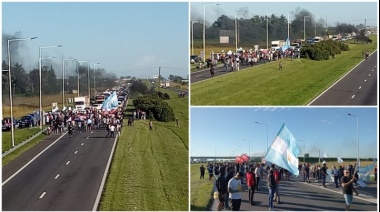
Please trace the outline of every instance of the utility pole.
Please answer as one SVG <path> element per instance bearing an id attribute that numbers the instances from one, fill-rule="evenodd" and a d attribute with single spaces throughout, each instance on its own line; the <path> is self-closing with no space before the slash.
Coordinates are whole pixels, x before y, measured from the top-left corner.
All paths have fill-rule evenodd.
<path id="1" fill-rule="evenodd" d="M 160 71 L 161 67 L 159 67 L 159 71 L 158 80 L 158 91 L 160 88 Z"/>

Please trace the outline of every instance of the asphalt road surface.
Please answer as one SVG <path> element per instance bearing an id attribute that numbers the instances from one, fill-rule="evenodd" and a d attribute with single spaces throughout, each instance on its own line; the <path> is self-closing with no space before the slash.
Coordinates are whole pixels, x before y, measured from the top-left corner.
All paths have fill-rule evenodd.
<path id="1" fill-rule="evenodd" d="M 345 203 L 341 187 L 335 189 L 335 184 L 331 183 L 326 183 L 326 188 L 321 187 L 321 182 L 317 183 L 311 179 L 311 183 L 306 183 L 302 182 L 303 176 L 294 177 L 289 181 L 280 181 L 280 204 L 274 203 L 274 210 L 293 211 L 309 211 L 313 210 L 332 211 L 342 211 L 345 207 Z M 353 196 L 353 203 L 350 207 L 350 210 L 357 211 L 377 211 L 377 187 L 376 183 L 373 183 L 364 188 L 360 187 L 358 188 L 359 196 Z M 240 210 L 247 211 L 266 211 L 269 209 L 268 202 L 268 189 L 266 186 L 266 179 L 261 179 L 260 184 L 259 191 L 255 191 L 254 200 L 254 206 L 251 206 L 248 201 L 248 191 L 241 192 L 242 202 Z M 217 210 L 218 199 L 213 203 L 212 210 Z M 231 208 L 231 203 L 229 205 Z"/>
<path id="2" fill-rule="evenodd" d="M 365 59 L 357 66 L 353 69 L 346 75 L 338 81 L 310 103 L 308 105 L 377 105 L 377 79 L 378 75 L 377 58 L 377 51 L 375 51 L 370 57 L 369 59 Z"/>
<path id="3" fill-rule="evenodd" d="M 209 68 L 207 68 L 191 73 L 191 83 L 197 82 L 209 79 L 211 78 L 211 76 Z M 219 64 L 217 68 L 215 68 L 215 75 L 214 77 L 222 75 L 231 72 L 226 72 L 224 67 L 223 64 Z M 244 69 L 249 68 L 252 66 L 246 65 L 240 65 L 239 71 Z M 256 64 L 254 66 L 260 65 L 260 63 Z M 236 71 L 235 68 L 234 71 Z"/>
<path id="4" fill-rule="evenodd" d="M 83 211 L 81 210 L 90 211 L 97 207 L 95 204 L 106 167 L 115 139 L 116 138 L 105 138 L 107 131 L 103 130 L 93 130 L 92 132 L 74 133 L 73 138 L 69 139 L 68 134 L 60 135 L 51 135 L 34 148 L 23 154 L 10 163 L 3 167 L 2 209 L 6 211 L 20 211 L 24 210 L 33 211 Z M 33 160 L 34 156 L 38 154 L 50 144 L 49 148 Z M 20 171 L 21 167 L 25 167 Z"/>

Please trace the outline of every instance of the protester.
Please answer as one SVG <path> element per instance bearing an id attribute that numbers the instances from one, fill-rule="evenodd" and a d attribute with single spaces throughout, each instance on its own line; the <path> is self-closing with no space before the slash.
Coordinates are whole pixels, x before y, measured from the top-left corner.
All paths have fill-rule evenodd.
<path id="1" fill-rule="evenodd" d="M 149 122 L 149 130 L 152 131 L 153 131 L 153 124 L 151 119 Z"/>
<path id="2" fill-rule="evenodd" d="M 216 185 L 217 188 L 219 193 L 219 202 L 217 208 L 218 211 L 221 211 L 223 209 L 224 199 L 225 201 L 225 196 L 227 192 L 227 184 L 225 172 L 225 167 L 221 167 L 220 170 L 220 176 L 217 178 Z"/>
<path id="3" fill-rule="evenodd" d="M 226 177 L 226 181 L 229 182 L 234 176 L 234 171 L 230 165 L 228 168 L 227 166 L 227 171 L 228 173 Z M 227 193 L 225 199 L 225 206 L 224 208 L 228 210 L 232 210 L 231 209 L 229 206 L 229 193 L 227 189 Z"/>
<path id="4" fill-rule="evenodd" d="M 211 179 L 213 176 L 213 168 L 212 164 L 209 164 L 208 168 L 207 168 L 209 175 L 209 181 L 211 181 Z"/>
<path id="5" fill-rule="evenodd" d="M 275 170 L 275 165 L 273 164 L 272 163 L 271 167 L 274 172 L 273 171 L 275 181 L 276 183 L 275 192 L 274 201 L 275 201 L 279 204 L 280 204 L 280 200 L 279 187 L 279 183 L 280 179 L 279 179 L 280 177 L 279 176 L 280 174 L 278 170 L 276 168 Z"/>
<path id="6" fill-rule="evenodd" d="M 333 173 L 334 179 L 335 187 L 338 188 L 338 183 L 339 179 L 338 181 L 339 175 L 339 170 L 335 168 L 337 167 L 333 166 L 332 175 Z"/>
<path id="7" fill-rule="evenodd" d="M 274 195 L 276 187 L 276 182 L 274 176 L 274 170 L 272 169 L 270 169 L 268 174 L 267 175 L 267 184 L 269 192 L 268 200 L 269 204 L 269 210 L 273 210 L 273 203 Z"/>
<path id="8" fill-rule="evenodd" d="M 355 191 L 356 195 L 357 196 L 358 196 L 358 192 L 357 191 L 354 187 L 353 185 L 355 178 L 351 176 L 350 175 L 350 171 L 346 169 L 345 171 L 344 169 L 344 175 L 341 180 L 344 197 L 346 203 L 345 210 L 349 210 L 349 208 L 352 203 L 353 195 L 353 191 Z"/>
<path id="9" fill-rule="evenodd" d="M 240 210 L 241 202 L 241 196 L 239 192 L 239 188 L 241 188 L 241 177 L 239 172 L 237 172 L 237 173 L 228 183 L 228 189 L 229 197 L 232 201 L 232 211 L 238 211 Z"/>
<path id="10" fill-rule="evenodd" d="M 255 186 L 255 179 L 254 168 L 250 168 L 248 172 L 246 174 L 246 180 L 248 188 L 249 193 L 248 198 L 249 196 L 248 200 L 250 205 L 254 205 L 253 196 L 254 198 Z"/>
<path id="11" fill-rule="evenodd" d="M 258 163 L 256 166 L 255 172 L 256 182 L 256 189 L 257 191 L 261 190 L 259 188 L 259 183 L 261 176 L 260 164 Z"/>
<path id="12" fill-rule="evenodd" d="M 203 165 L 201 165 L 200 170 L 200 179 L 204 178 L 202 179 L 204 179 L 205 169 Z"/>
<path id="13" fill-rule="evenodd" d="M 322 182 L 322 186 L 326 188 L 325 181 L 326 183 L 327 170 L 326 163 L 323 163 L 323 167 L 321 169 Z"/>

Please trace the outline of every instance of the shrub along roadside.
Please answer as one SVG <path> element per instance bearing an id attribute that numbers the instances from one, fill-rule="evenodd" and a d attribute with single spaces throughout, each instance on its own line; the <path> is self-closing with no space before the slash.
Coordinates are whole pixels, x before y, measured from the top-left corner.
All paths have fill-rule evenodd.
<path id="1" fill-rule="evenodd" d="M 309 46 L 304 46 L 301 50 L 301 56 L 304 57 L 314 60 L 320 61 L 321 60 L 329 60 L 330 56 L 334 59 L 335 55 L 341 54 L 341 51 L 348 51 L 350 50 L 348 45 L 344 43 L 336 41 L 330 40 L 325 40 Z"/>
<path id="2" fill-rule="evenodd" d="M 133 99 L 133 104 L 136 109 L 138 109 L 142 110 L 146 112 L 146 117 L 149 119 L 153 119 L 164 122 L 174 121 L 175 117 L 173 110 L 168 103 L 160 99 L 157 94 L 150 94 L 148 95 L 141 96 L 134 100 Z"/>

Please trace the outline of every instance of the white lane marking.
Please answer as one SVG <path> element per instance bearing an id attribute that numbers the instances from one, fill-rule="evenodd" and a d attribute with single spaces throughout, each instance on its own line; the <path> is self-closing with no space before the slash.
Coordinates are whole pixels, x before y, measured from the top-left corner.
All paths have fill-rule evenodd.
<path id="1" fill-rule="evenodd" d="M 366 82 L 368 80 L 366 79 L 363 81 Z"/>
<path id="2" fill-rule="evenodd" d="M 372 72 L 374 71 L 373 69 Z"/>
<path id="3" fill-rule="evenodd" d="M 45 196 L 46 192 L 43 192 L 39 198 L 41 199 Z"/>
<path id="4" fill-rule="evenodd" d="M 78 152 L 79 151 L 75 151 L 74 154 L 77 154 Z"/>
<path id="5" fill-rule="evenodd" d="M 3 186 L 19 173 L 24 169 L 31 163 L 35 160 L 48 149 L 57 142 L 64 136 L 65 136 L 67 132 L 65 133 L 58 138 L 52 143 L 42 151 L 38 154 L 26 164 L 11 176 L 6 180 L 2 183 L 2 187 Z"/>
<path id="6" fill-rule="evenodd" d="M 361 89 L 361 87 L 360 85 L 358 89 Z"/>
<path id="7" fill-rule="evenodd" d="M 367 76 L 371 76 L 371 74 L 370 74 Z"/>
<path id="8" fill-rule="evenodd" d="M 197 75 L 194 77 L 201 77 L 203 75 Z"/>
<path id="9" fill-rule="evenodd" d="M 53 179 L 58 179 L 60 175 L 61 174 L 57 174 L 55 178 Z"/>
<path id="10" fill-rule="evenodd" d="M 336 193 L 340 194 L 342 193 L 341 191 L 337 191 L 326 188 L 324 188 L 320 186 L 315 185 L 308 183 L 304 183 L 304 184 L 318 188 L 330 191 Z M 361 200 L 373 203 L 377 203 L 377 198 L 376 200 L 370 199 L 367 198 L 367 199 L 359 197 L 360 196 L 355 196 L 355 198 L 361 199 Z"/>
<path id="11" fill-rule="evenodd" d="M 353 99 L 355 96 L 354 94 L 351 98 Z"/>
<path id="12" fill-rule="evenodd" d="M 70 162 L 71 161 L 67 161 L 66 165 L 68 165 Z"/>
<path id="13" fill-rule="evenodd" d="M 82 147 L 84 144 L 85 143 L 81 143 Z"/>

